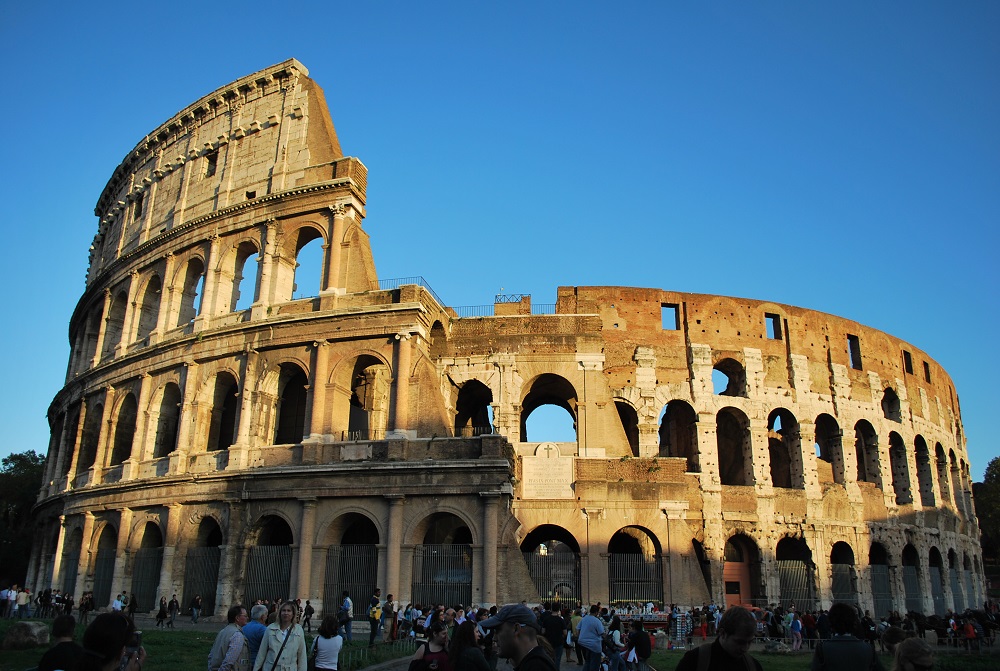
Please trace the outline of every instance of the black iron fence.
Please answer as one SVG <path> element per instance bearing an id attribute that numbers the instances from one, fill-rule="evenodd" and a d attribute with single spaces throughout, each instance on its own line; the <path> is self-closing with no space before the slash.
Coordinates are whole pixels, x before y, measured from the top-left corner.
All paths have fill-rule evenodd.
<path id="1" fill-rule="evenodd" d="M 365 615 L 364 610 L 368 602 L 368 597 L 372 594 L 377 585 L 378 550 L 375 544 L 334 545 L 328 548 L 324 585 L 323 615 L 335 615 L 343 602 L 343 591 L 349 592 L 354 603 L 354 617 L 364 619 Z"/>
<path id="2" fill-rule="evenodd" d="M 157 595 L 163 555 L 163 547 L 156 548 L 140 548 L 135 552 L 132 572 L 131 593 L 131 599 L 135 600 L 135 610 L 139 612 L 147 612 L 155 609 L 158 599 Z"/>
<path id="3" fill-rule="evenodd" d="M 609 570 L 610 600 L 611 604 L 632 603 L 646 603 L 663 604 L 663 585 L 662 558 L 658 555 L 651 557 L 637 553 L 614 553 L 609 556 Z"/>
<path id="4" fill-rule="evenodd" d="M 188 549 L 185 559 L 184 585 L 181 606 L 186 610 L 197 595 L 202 597 L 202 615 L 210 616 L 215 614 L 216 606 L 216 595 L 221 555 L 221 547 L 195 547 Z"/>
<path id="5" fill-rule="evenodd" d="M 244 598 L 244 603 L 252 604 L 257 600 L 285 599 L 289 598 L 292 553 L 292 548 L 288 546 L 261 546 L 250 548 L 247 560 L 246 584 Z"/>
<path id="6" fill-rule="evenodd" d="M 414 546 L 412 600 L 416 603 L 470 604 L 472 600 L 472 549 L 470 545 L 444 545 L 431 544 Z"/>
<path id="7" fill-rule="evenodd" d="M 578 600 L 582 598 L 580 561 L 579 554 L 566 552 L 559 552 L 543 555 L 536 552 L 524 552 L 523 556 L 526 564 L 539 597 L 545 600 Z"/>

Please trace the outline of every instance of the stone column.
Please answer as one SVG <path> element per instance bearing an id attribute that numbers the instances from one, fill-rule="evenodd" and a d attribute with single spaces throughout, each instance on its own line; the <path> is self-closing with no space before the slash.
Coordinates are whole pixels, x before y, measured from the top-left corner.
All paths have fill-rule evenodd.
<path id="1" fill-rule="evenodd" d="M 237 422 L 237 434 L 235 444 L 229 447 L 229 462 L 226 470 L 244 469 L 247 465 L 251 439 L 251 426 L 253 419 L 253 400 L 252 381 L 256 374 L 259 358 L 258 351 L 248 348 L 243 356 L 242 369 L 242 378 L 239 382 L 240 390 L 240 409 Z"/>
<path id="2" fill-rule="evenodd" d="M 62 485 L 61 481 L 65 474 L 69 474 L 75 458 L 76 448 L 75 438 L 80 428 L 79 425 L 72 431 L 70 427 L 70 408 L 66 409 L 62 432 L 59 438 L 59 452 L 57 462 L 51 480 L 58 485 Z M 86 405 L 81 401 L 81 413 Z M 71 442 L 71 431 L 73 442 Z"/>
<path id="3" fill-rule="evenodd" d="M 329 372 L 329 348 L 326 339 L 313 343 L 314 348 L 313 371 L 311 389 L 311 400 L 308 430 L 305 432 L 307 440 L 321 441 L 327 433 L 326 428 L 326 389 Z"/>
<path id="4" fill-rule="evenodd" d="M 342 243 L 344 235 L 346 208 L 343 204 L 338 204 L 328 208 L 332 219 L 332 225 L 326 257 L 326 266 L 324 270 L 324 278 L 321 289 L 321 293 L 342 293 L 344 288 L 340 286 L 340 278 L 342 262 Z"/>
<path id="5" fill-rule="evenodd" d="M 393 494 L 385 496 L 389 502 L 389 509 L 388 532 L 386 542 L 387 559 L 386 564 L 386 593 L 400 596 L 400 578 L 403 517 L 403 506 L 405 499 L 404 495 Z"/>
<path id="6" fill-rule="evenodd" d="M 132 324 L 138 300 L 139 273 L 136 269 L 130 272 L 130 279 L 128 295 L 124 315 L 122 329 L 121 340 L 117 346 L 115 352 L 116 357 L 123 354 L 127 351 L 127 347 L 133 342 L 135 329 Z"/>
<path id="7" fill-rule="evenodd" d="M 164 276 L 161 287 L 161 295 L 160 306 L 156 326 L 154 332 L 158 337 L 155 339 L 151 339 L 151 344 L 160 337 L 164 332 L 170 328 L 169 325 L 173 306 L 174 286 L 172 280 L 175 276 L 175 271 L 176 259 L 173 252 L 168 252 L 165 257 Z M 183 284 L 184 277 L 180 280 Z"/>
<path id="8" fill-rule="evenodd" d="M 483 504 L 483 586 L 482 593 L 484 602 L 491 604 L 496 604 L 497 594 L 498 565 L 498 530 L 498 510 L 500 498 L 496 493 L 481 493 Z"/>
<path id="9" fill-rule="evenodd" d="M 169 473 L 174 474 L 184 473 L 187 469 L 187 457 L 195 446 L 191 445 L 197 418 L 197 408 L 192 398 L 195 392 L 196 387 L 198 364 L 193 362 L 184 362 L 181 377 L 181 395 L 182 401 L 178 421 L 178 432 L 176 448 L 169 456 Z"/>
<path id="10" fill-rule="evenodd" d="M 86 398 L 81 398 L 80 403 L 80 412 L 78 422 L 72 438 L 73 442 L 69 445 L 70 451 L 70 466 L 68 470 L 67 489 L 72 488 L 72 484 L 77 475 L 78 458 L 79 458 L 81 440 L 87 413 L 87 405 Z"/>
<path id="11" fill-rule="evenodd" d="M 94 355 L 89 367 L 94 367 L 98 365 L 102 357 L 102 352 L 104 345 L 110 309 L 112 301 L 111 296 L 111 290 L 107 287 L 103 292 L 102 315 L 100 320 L 99 327 Z"/>
<path id="12" fill-rule="evenodd" d="M 163 553 L 158 591 L 159 595 L 174 594 L 173 583 L 174 566 L 179 542 L 179 531 L 183 506 L 179 503 L 168 504 L 166 532 L 163 548 Z"/>
<path id="13" fill-rule="evenodd" d="M 85 583 L 87 575 L 92 566 L 92 559 L 94 552 L 92 548 L 92 539 L 95 517 L 93 513 L 89 511 L 83 512 L 84 520 L 81 545 L 81 550 L 76 587 L 80 595 L 87 590 Z M 79 597 L 74 595 L 78 602 Z"/>
<path id="14" fill-rule="evenodd" d="M 218 299 L 217 297 L 220 271 L 218 267 L 220 262 L 220 238 L 217 234 L 209 237 L 210 245 L 205 265 L 204 282 L 200 313 L 193 319 L 193 331 L 197 332 L 207 328 L 211 319 L 219 313 Z"/>
<path id="15" fill-rule="evenodd" d="M 92 468 L 93 476 L 91 479 L 91 484 L 95 484 L 100 478 L 106 465 L 109 449 L 109 445 L 113 439 L 113 432 L 111 429 L 111 413 L 115 398 L 115 389 L 111 386 L 106 387 L 102 418 L 100 424 L 100 430 L 96 448 L 95 460 Z"/>
<path id="16" fill-rule="evenodd" d="M 702 488 L 706 491 L 721 491 L 721 479 L 719 467 L 718 454 L 717 423 L 713 414 L 698 413 L 695 427 L 699 462 L 701 473 L 700 477 Z"/>
<path id="17" fill-rule="evenodd" d="M 277 220 L 271 219 L 266 222 L 265 226 L 262 257 L 260 263 L 260 280 L 257 300 L 251 307 L 251 319 L 255 320 L 267 317 L 267 308 L 273 303 L 273 276 L 274 259 L 278 229 Z"/>
<path id="18" fill-rule="evenodd" d="M 301 515 L 301 524 L 299 536 L 298 567 L 297 585 L 290 586 L 292 593 L 303 599 L 308 599 L 312 598 L 311 586 L 312 560 L 315 530 L 317 500 L 314 498 L 300 500 L 302 506 Z"/>
<path id="19" fill-rule="evenodd" d="M 126 584 L 126 577 L 125 573 L 126 563 L 130 554 L 128 547 L 128 538 L 130 533 L 133 511 L 129 508 L 122 508 L 120 512 L 118 535 L 112 582 L 112 597 L 116 594 L 121 593 L 123 589 L 127 589 Z"/>
<path id="20" fill-rule="evenodd" d="M 770 462 L 767 424 L 766 419 L 762 420 L 750 419 L 750 430 L 751 456 L 744 451 L 745 458 L 749 455 L 752 461 L 752 474 L 758 494 L 772 495 L 773 485 L 770 474 Z"/>
<path id="21" fill-rule="evenodd" d="M 409 408 L 409 391 L 411 351 L 411 334 L 407 332 L 402 332 L 395 335 L 397 355 L 397 369 L 395 373 L 393 391 L 395 399 L 393 410 L 392 428 L 395 433 L 406 432 L 409 422 L 408 412 Z"/>
<path id="22" fill-rule="evenodd" d="M 52 573 L 51 582 L 48 587 L 61 587 L 62 583 L 62 559 L 65 540 L 66 528 L 66 516 L 61 514 L 58 518 L 58 531 L 52 564 Z M 39 592 L 40 585 L 36 585 L 35 589 Z"/>

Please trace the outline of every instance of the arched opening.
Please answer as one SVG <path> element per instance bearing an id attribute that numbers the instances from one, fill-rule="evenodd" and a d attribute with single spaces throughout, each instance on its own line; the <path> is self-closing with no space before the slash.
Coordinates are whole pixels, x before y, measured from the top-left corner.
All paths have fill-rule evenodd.
<path id="1" fill-rule="evenodd" d="M 337 518 L 330 533 L 340 542 L 328 546 L 324 588 L 324 614 L 335 614 L 342 602 L 342 595 L 346 590 L 357 601 L 373 593 L 377 585 L 379 533 L 374 523 L 367 517 L 359 513 L 349 513 Z"/>
<path id="2" fill-rule="evenodd" d="M 93 596 L 95 608 L 109 607 L 111 603 L 111 592 L 115 561 L 117 553 L 117 529 L 109 524 L 102 531 L 99 538 L 94 564 Z"/>
<path id="3" fill-rule="evenodd" d="M 88 399 L 84 424 L 80 439 L 79 454 L 76 473 L 78 474 L 92 467 L 96 459 L 96 453 L 100 436 L 103 411 L 103 402 L 93 402 Z"/>
<path id="4" fill-rule="evenodd" d="M 137 340 L 142 340 L 149 336 L 156 328 L 159 314 L 162 289 L 162 283 L 158 275 L 153 275 L 147 283 L 140 304 L 138 319 Z"/>
<path id="5" fill-rule="evenodd" d="M 249 547 L 247 560 L 245 596 L 243 603 L 253 604 L 258 600 L 283 600 L 290 597 L 289 585 L 292 566 L 292 553 L 293 535 L 291 529 L 285 520 L 275 515 L 270 515 L 262 518 L 258 524 L 257 542 Z"/>
<path id="6" fill-rule="evenodd" d="M 963 566 L 965 593 L 968 603 L 973 604 L 978 603 L 977 593 L 974 589 L 974 584 L 973 567 L 968 553 L 964 553 Z"/>
<path id="7" fill-rule="evenodd" d="M 888 557 L 888 553 L 883 545 L 879 543 L 873 543 L 870 548 L 869 559 L 869 570 L 871 578 L 871 585 L 873 598 L 874 614 L 878 617 L 887 617 L 896 608 L 893 594 Z"/>
<path id="8" fill-rule="evenodd" d="M 917 471 L 919 495 L 922 506 L 927 507 L 933 507 L 936 505 L 933 488 L 933 476 L 928 447 L 923 437 L 917 434 L 914 441 L 915 456 Z"/>
<path id="9" fill-rule="evenodd" d="M 175 450 L 177 441 L 181 400 L 181 393 L 178 385 L 171 382 L 164 386 L 158 414 L 153 457 L 158 458 L 166 456 Z"/>
<path id="10" fill-rule="evenodd" d="M 202 613 L 205 617 L 214 615 L 216 608 L 216 601 L 219 571 L 221 558 L 221 547 L 224 543 L 224 537 L 221 528 L 213 517 L 203 517 L 199 524 L 194 546 L 188 548 L 185 559 L 185 571 L 183 583 L 182 605 L 190 604 L 197 596 L 202 598 Z"/>
<path id="11" fill-rule="evenodd" d="M 858 600 L 858 592 L 855 568 L 855 559 L 853 550 L 850 545 L 842 541 L 835 542 L 831 551 L 830 560 L 832 572 L 832 591 L 833 601 L 857 604 Z"/>
<path id="12" fill-rule="evenodd" d="M 717 447 L 721 485 L 750 486 L 754 484 L 752 465 L 752 450 L 749 420 L 740 410 L 733 408 L 725 408 L 720 410 L 716 418 Z"/>
<path id="13" fill-rule="evenodd" d="M 768 417 L 768 441 L 771 479 L 773 487 L 804 489 L 804 480 L 798 420 L 787 409 L 779 408 L 772 411 Z"/>
<path id="14" fill-rule="evenodd" d="M 433 323 L 430 333 L 429 353 L 431 360 L 436 360 L 446 355 L 448 349 L 447 336 L 446 332 L 441 322 L 437 320 Z"/>
<path id="15" fill-rule="evenodd" d="M 249 309 L 258 298 L 259 290 L 259 251 L 255 244 L 249 241 L 244 241 L 238 246 L 234 262 L 233 285 L 230 300 L 230 311 L 241 311 Z"/>
<path id="16" fill-rule="evenodd" d="M 423 532 L 421 545 L 414 546 L 412 600 L 417 603 L 429 603 L 468 604 L 472 603 L 472 584 L 473 564 L 471 531 L 462 519 L 450 513 L 434 513 L 420 525 Z"/>
<path id="17" fill-rule="evenodd" d="M 692 548 L 694 552 L 695 559 L 698 563 L 705 583 L 706 595 L 713 594 L 711 571 L 711 562 L 708 558 L 702 543 L 696 539 L 692 539 Z"/>
<path id="18" fill-rule="evenodd" d="M 939 550 L 935 547 L 931 547 L 929 554 L 929 574 L 934 614 L 941 616 L 945 615 L 946 611 L 944 588 L 945 588 L 945 580 L 943 559 Z"/>
<path id="19" fill-rule="evenodd" d="M 113 298 L 108 313 L 102 350 L 102 359 L 112 357 L 117 347 L 122 341 L 126 308 L 128 301 L 128 292 L 122 288 Z"/>
<path id="20" fill-rule="evenodd" d="M 902 573 L 905 597 L 905 606 L 908 612 L 924 613 L 923 598 L 920 582 L 920 571 L 918 554 L 914 546 L 908 543 L 903 549 L 902 556 Z"/>
<path id="21" fill-rule="evenodd" d="M 296 263 L 293 282 L 293 299 L 318 296 L 320 292 L 323 272 L 323 240 L 318 231 L 310 227 L 299 228 L 299 236 L 296 251 Z"/>
<path id="22" fill-rule="evenodd" d="M 686 402 L 679 400 L 673 400 L 666 405 L 661 414 L 659 428 L 659 457 L 683 457 L 687 459 L 687 472 L 700 472 L 700 463 L 697 436 L 697 415 L 692 407 Z"/>
<path id="23" fill-rule="evenodd" d="M 714 365 L 712 377 L 713 390 L 716 395 L 740 397 L 747 397 L 748 393 L 745 368 L 741 363 L 731 358 L 725 358 Z"/>
<path id="24" fill-rule="evenodd" d="M 206 448 L 208 452 L 226 449 L 234 443 L 236 438 L 239 403 L 239 387 L 235 378 L 229 372 L 221 372 L 216 375 L 212 400 L 211 420 Z"/>
<path id="25" fill-rule="evenodd" d="M 194 320 L 201 310 L 201 301 L 204 283 L 204 264 L 201 258 L 193 257 L 188 262 L 185 269 L 176 326 L 183 326 Z"/>
<path id="26" fill-rule="evenodd" d="M 63 569 L 61 589 L 65 595 L 75 595 L 82 551 L 83 535 L 81 529 L 77 527 L 71 531 L 64 545 L 62 564 Z"/>
<path id="27" fill-rule="evenodd" d="M 576 410 L 577 396 L 575 389 L 569 381 L 558 375 L 546 373 L 539 376 L 532 382 L 528 392 L 522 401 L 521 420 L 521 442 L 572 442 L 578 439 Z M 562 413 L 542 406 L 552 406 L 560 408 L 568 414 L 569 419 Z M 572 434 L 566 430 L 572 422 Z M 540 408 L 540 414 L 532 416 Z M 532 417 L 530 424 L 530 432 L 528 418 Z"/>
<path id="28" fill-rule="evenodd" d="M 891 387 L 887 387 L 884 391 L 881 401 L 881 406 L 884 417 L 889 420 L 896 422 L 902 422 L 902 417 L 899 397 Z"/>
<path id="29" fill-rule="evenodd" d="M 952 502 L 949 484 L 949 473 L 948 460 L 943 447 L 940 442 L 935 445 L 935 454 L 938 483 L 942 501 L 942 505 Z"/>
<path id="30" fill-rule="evenodd" d="M 726 607 L 737 606 L 764 606 L 766 601 L 762 578 L 761 555 L 757 544 L 746 535 L 736 534 L 727 541 L 724 550 L 723 577 Z"/>
<path id="31" fill-rule="evenodd" d="M 77 361 L 76 369 L 80 371 L 89 369 L 93 364 L 99 337 L 102 318 L 101 308 L 97 307 L 91 311 L 85 324 L 82 345 Z"/>
<path id="32" fill-rule="evenodd" d="M 347 411 L 348 417 L 346 440 L 372 440 L 384 437 L 388 421 L 391 373 L 389 367 L 378 358 L 368 355 L 358 356 L 353 368 L 350 379 L 346 384 L 350 389 Z"/>
<path id="33" fill-rule="evenodd" d="M 874 484 L 880 489 L 882 488 L 881 473 L 879 465 L 878 438 L 873 426 L 867 420 L 860 420 L 855 425 L 855 445 L 858 470 L 856 479 L 860 482 L 869 482 Z"/>
<path id="34" fill-rule="evenodd" d="M 163 553 L 163 537 L 159 527 L 154 522 L 148 521 L 143 528 L 140 546 L 135 552 L 132 569 L 131 598 L 136 600 L 136 610 L 140 612 L 149 612 L 156 608 Z"/>
<path id="35" fill-rule="evenodd" d="M 780 604 L 786 609 L 792 607 L 812 610 L 816 608 L 815 565 L 812 560 L 811 551 L 803 539 L 786 537 L 780 540 L 776 548 L 776 562 L 779 576 L 780 592 Z"/>
<path id="36" fill-rule="evenodd" d="M 904 443 L 900 435 L 895 432 L 890 432 L 889 439 L 890 468 L 892 475 L 892 483 L 897 506 L 912 503 L 912 494 L 910 488 L 910 480 Z"/>
<path id="37" fill-rule="evenodd" d="M 456 403 L 455 436 L 469 437 L 493 433 L 491 418 L 491 405 L 493 401 L 492 391 L 484 384 L 477 380 L 469 380 L 460 387 Z"/>
<path id="38" fill-rule="evenodd" d="M 301 368 L 294 364 L 282 364 L 279 377 L 279 400 L 276 412 L 277 416 L 275 443 L 280 445 L 300 443 L 304 436 L 307 401 L 307 394 L 308 378 Z"/>
<path id="39" fill-rule="evenodd" d="M 952 449 L 949 453 L 950 460 L 951 480 L 955 507 L 957 511 L 962 512 L 963 508 L 962 486 L 958 462 L 955 452 Z"/>
<path id="40" fill-rule="evenodd" d="M 129 392 L 121 402 L 116 420 L 110 466 L 120 465 L 131 456 L 136 427 L 137 415 L 137 404 L 135 396 Z"/>
<path id="41" fill-rule="evenodd" d="M 609 541 L 608 552 L 610 603 L 617 605 L 628 603 L 651 603 L 663 605 L 663 583 L 662 556 L 659 543 L 654 535 L 647 529 L 636 526 L 627 526 L 617 531 Z"/>
<path id="42" fill-rule="evenodd" d="M 575 602 L 582 598 L 579 544 L 572 534 L 561 526 L 547 524 L 537 527 L 528 534 L 520 546 L 521 551 L 538 595 L 543 600 Z"/>
<path id="43" fill-rule="evenodd" d="M 831 480 L 837 484 L 845 484 L 845 467 L 842 440 L 843 434 L 836 420 L 831 415 L 823 413 L 817 417 L 815 425 L 816 450 L 818 479 L 822 482 Z"/>
<path id="44" fill-rule="evenodd" d="M 636 457 L 640 456 L 639 449 L 639 441 L 638 418 L 637 412 L 630 403 L 622 400 L 616 400 L 615 404 L 621 424 L 629 445 L 632 456 Z"/>
<path id="45" fill-rule="evenodd" d="M 953 598 L 953 610 L 958 613 L 963 613 L 966 608 L 966 604 L 961 583 L 961 569 L 958 556 L 954 549 L 948 550 L 948 576 Z"/>

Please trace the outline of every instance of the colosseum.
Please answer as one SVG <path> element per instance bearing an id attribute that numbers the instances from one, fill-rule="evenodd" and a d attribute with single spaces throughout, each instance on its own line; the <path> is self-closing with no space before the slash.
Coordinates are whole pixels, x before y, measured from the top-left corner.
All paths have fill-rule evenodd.
<path id="1" fill-rule="evenodd" d="M 820 607 L 844 599 L 881 614 L 892 608 L 944 613 L 984 599 L 982 560 L 971 496 L 970 470 L 956 392 L 946 370 L 912 344 L 842 317 L 760 300 L 625 287 L 558 287 L 552 305 L 501 294 L 488 306 L 448 306 L 422 278 L 379 279 L 364 225 L 367 169 L 360 159 L 343 155 L 322 91 L 299 62 L 292 59 L 227 84 L 176 113 L 129 152 L 100 194 L 86 286 L 68 326 L 71 349 L 66 381 L 48 409 L 51 434 L 28 584 L 74 593 L 92 590 L 100 607 L 125 588 L 149 611 L 162 595 L 203 596 L 208 615 L 237 602 L 291 594 L 331 609 L 344 589 L 363 600 L 377 585 L 401 601 L 479 604 L 556 599 L 589 602 L 789 604 Z M 572 416 L 573 442 L 531 442 L 526 419 L 546 404 Z M 320 277 L 299 277 L 300 255 L 311 249 L 322 258 Z"/>

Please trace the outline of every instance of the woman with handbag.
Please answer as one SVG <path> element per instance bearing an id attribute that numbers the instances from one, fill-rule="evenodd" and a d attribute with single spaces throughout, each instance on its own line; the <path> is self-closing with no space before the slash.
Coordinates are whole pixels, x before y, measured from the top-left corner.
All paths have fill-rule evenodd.
<path id="1" fill-rule="evenodd" d="M 254 671 L 307 671 L 307 656 L 304 633 L 301 626 L 294 623 L 297 612 L 296 604 L 291 601 L 286 601 L 279 607 L 276 621 L 266 628 L 254 666 Z"/>
<path id="2" fill-rule="evenodd" d="M 449 645 L 447 627 L 443 622 L 435 622 L 428 628 L 428 640 L 416 650 L 409 664 L 408 671 L 453 671 L 449 658 L 448 649 Z"/>
<path id="3" fill-rule="evenodd" d="M 326 615 L 323 620 L 318 630 L 318 635 L 313 642 L 310 657 L 314 658 L 314 671 L 337 671 L 338 665 L 339 653 L 343 646 L 343 638 L 338 631 L 338 622 L 336 617 L 332 615 Z"/>

